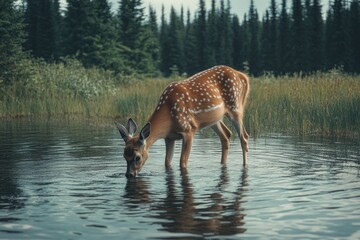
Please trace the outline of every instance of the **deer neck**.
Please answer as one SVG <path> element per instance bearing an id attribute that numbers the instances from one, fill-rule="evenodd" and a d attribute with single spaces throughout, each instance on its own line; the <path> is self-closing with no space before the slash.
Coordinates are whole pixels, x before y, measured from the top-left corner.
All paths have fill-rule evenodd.
<path id="1" fill-rule="evenodd" d="M 164 106 L 160 109 L 155 111 L 151 116 L 148 121 L 149 122 L 151 123 L 151 131 L 150 135 L 146 141 L 147 142 L 146 147 L 148 149 L 159 139 L 165 138 L 168 136 L 171 126 L 171 117 L 168 110 L 167 112 Z"/>

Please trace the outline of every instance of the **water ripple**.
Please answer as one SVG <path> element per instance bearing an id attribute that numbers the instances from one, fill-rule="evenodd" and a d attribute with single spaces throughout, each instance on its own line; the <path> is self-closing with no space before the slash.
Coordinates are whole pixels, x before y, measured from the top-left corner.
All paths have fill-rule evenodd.
<path id="1" fill-rule="evenodd" d="M 70 239 L 120 239 L 237 239 L 241 238 L 282 239 L 356 239 L 360 237 L 360 191 L 359 182 L 360 156 L 358 143 L 335 141 L 324 139 L 303 139 L 280 136 L 250 140 L 249 165 L 242 167 L 242 154 L 239 140 L 233 138 L 226 167 L 220 164 L 221 148 L 218 139 L 196 136 L 187 171 L 179 170 L 180 143 L 176 148 L 172 168 L 164 168 L 164 143 L 159 140 L 150 151 L 150 158 L 138 178 L 128 180 L 124 177 L 126 163 L 121 156 L 120 141 L 115 130 L 104 129 L 93 132 L 78 126 L 53 126 L 42 129 L 39 125 L 34 128 L 25 127 L 11 131 L 0 129 L 5 135 L 0 135 L 0 239 L 42 239 L 47 238 Z"/>

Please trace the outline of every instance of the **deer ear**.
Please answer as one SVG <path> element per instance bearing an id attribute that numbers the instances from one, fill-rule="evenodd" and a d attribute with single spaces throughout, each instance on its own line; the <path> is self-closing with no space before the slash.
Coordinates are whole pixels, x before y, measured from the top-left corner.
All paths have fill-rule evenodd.
<path id="1" fill-rule="evenodd" d="M 134 135 L 132 134 L 136 133 L 137 129 L 137 125 L 135 121 L 131 118 L 130 117 L 127 123 L 126 128 L 128 130 L 128 134 L 130 135 Z"/>
<path id="2" fill-rule="evenodd" d="M 151 124 L 148 122 L 142 129 L 140 132 L 140 138 L 139 138 L 142 143 L 146 142 L 145 141 L 149 136 L 151 132 Z"/>
<path id="3" fill-rule="evenodd" d="M 116 122 L 114 122 L 117 128 L 118 129 L 121 136 L 125 142 L 128 140 L 129 134 L 128 130 L 121 124 L 115 121 Z"/>

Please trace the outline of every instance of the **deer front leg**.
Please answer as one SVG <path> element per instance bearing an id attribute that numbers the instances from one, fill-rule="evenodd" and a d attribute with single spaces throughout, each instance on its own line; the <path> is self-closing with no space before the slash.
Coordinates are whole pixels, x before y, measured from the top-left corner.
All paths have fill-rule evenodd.
<path id="1" fill-rule="evenodd" d="M 183 139 L 181 155 L 180 160 L 180 168 L 187 168 L 189 156 L 191 151 L 192 146 L 193 134 L 194 133 L 184 133 L 183 135 Z"/>
<path id="2" fill-rule="evenodd" d="M 169 167 L 171 164 L 174 153 L 175 144 L 175 140 L 170 139 L 166 138 L 165 140 L 166 148 L 165 165 L 167 167 Z"/>

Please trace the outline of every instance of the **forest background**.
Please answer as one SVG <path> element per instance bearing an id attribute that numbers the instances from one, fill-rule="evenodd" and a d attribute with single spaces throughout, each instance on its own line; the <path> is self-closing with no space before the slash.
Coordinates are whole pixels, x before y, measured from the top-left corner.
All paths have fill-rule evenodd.
<path id="1" fill-rule="evenodd" d="M 295 120 L 299 122 L 295 131 L 323 131 L 327 132 L 352 131 L 360 126 L 359 120 L 360 91 L 358 75 L 360 71 L 360 6 L 358 0 L 330 0 L 327 13 L 323 13 L 321 0 L 282 0 L 280 4 L 273 0 L 269 0 L 269 7 L 260 18 L 252 0 L 246 15 L 240 17 L 232 13 L 229 0 L 212 1 L 210 7 L 205 7 L 205 0 L 199 0 L 198 9 L 193 13 L 186 9 L 172 9 L 167 17 L 163 8 L 160 14 L 153 7 L 144 8 L 142 0 L 119 0 L 117 11 L 113 12 L 107 0 L 68 0 L 65 9 L 60 8 L 60 0 L 0 0 L 0 117 L 35 116 L 50 116 L 62 114 L 77 114 L 89 116 L 117 116 L 122 118 L 133 113 L 138 114 L 143 121 L 153 108 L 161 89 L 168 83 L 167 77 L 173 80 L 182 78 L 218 64 L 224 64 L 245 72 L 256 79 L 252 84 L 253 103 L 249 102 L 249 109 L 253 111 L 252 120 L 248 119 L 253 129 L 269 128 L 266 118 L 282 113 L 275 125 L 284 126 L 293 125 Z M 319 107 L 338 105 L 324 110 L 325 115 L 308 117 L 292 112 L 296 108 L 296 101 L 302 104 L 311 98 L 309 94 L 314 88 L 323 90 L 312 94 L 323 96 L 323 99 L 314 100 L 310 103 Z M 267 100 L 274 111 L 266 113 L 258 110 Z M 300 111 L 318 112 L 314 106 L 299 106 Z M 149 86 L 158 88 L 155 95 L 150 97 Z M 256 99 L 256 93 L 260 96 L 278 97 L 276 99 Z M 151 101 L 152 105 L 142 106 L 144 100 Z M 307 89 L 294 89 L 297 83 Z M 321 126 L 313 127 L 313 121 L 318 121 Z M 332 111 L 340 116 L 327 115 Z M 270 96 L 272 88 L 275 96 Z M 281 109 L 273 108 L 279 105 Z M 302 99 L 296 96 L 301 94 Z"/>

